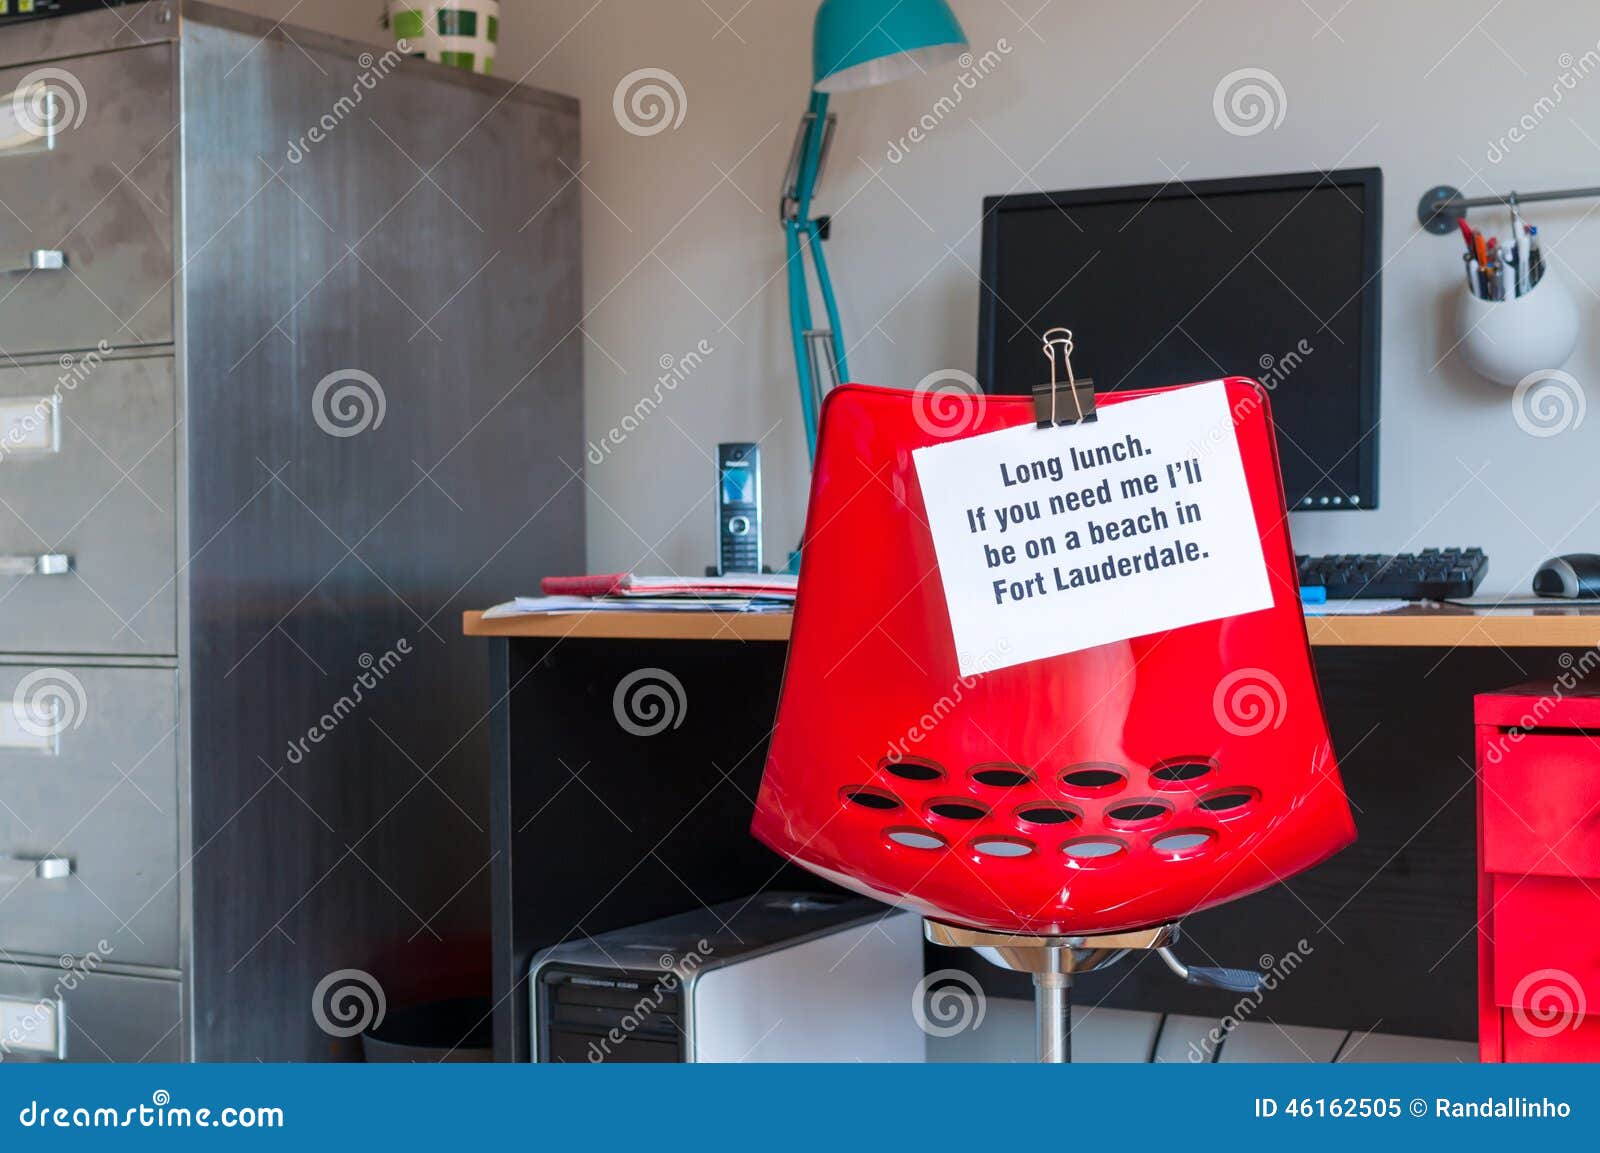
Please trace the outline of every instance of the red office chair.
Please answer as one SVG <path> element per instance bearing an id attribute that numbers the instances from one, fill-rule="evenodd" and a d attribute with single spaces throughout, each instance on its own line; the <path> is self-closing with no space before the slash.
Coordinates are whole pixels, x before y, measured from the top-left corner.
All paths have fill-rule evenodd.
<path id="1" fill-rule="evenodd" d="M 796 615 L 777 722 L 755 811 L 752 833 L 778 853 L 845 887 L 924 914 L 930 940 L 976 947 L 991 961 L 1033 973 L 1038 992 L 1041 1060 L 1066 1060 L 1070 976 L 1114 961 L 1130 949 L 1154 949 L 1189 982 L 1252 991 L 1259 973 L 1183 966 L 1168 948 L 1184 915 L 1254 892 L 1316 864 L 1353 840 L 1354 827 L 1328 737 L 1306 635 L 1269 411 L 1258 384 L 1235 377 L 1225 382 L 1275 599 L 1269 609 L 966 677 L 960 673 L 912 454 L 915 448 L 1033 421 L 1030 400 L 846 386 L 831 392 L 825 406 L 808 515 Z M 1147 393 L 1101 396 L 1103 407 Z"/>

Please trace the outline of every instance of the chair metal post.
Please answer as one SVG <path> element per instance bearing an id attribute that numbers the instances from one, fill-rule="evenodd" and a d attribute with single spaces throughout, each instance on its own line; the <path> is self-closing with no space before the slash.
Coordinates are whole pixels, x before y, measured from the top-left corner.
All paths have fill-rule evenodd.
<path id="1" fill-rule="evenodd" d="M 1168 924 L 1145 929 L 1088 936 L 1033 936 L 980 930 L 927 919 L 924 923 L 924 938 L 939 945 L 972 948 L 988 962 L 1009 970 L 1030 973 L 1034 982 L 1037 1031 L 1037 1056 L 1040 1063 L 1069 1063 L 1071 1058 L 1071 983 L 1074 973 L 1094 971 L 1114 963 L 1131 951 L 1163 949 L 1177 939 L 1177 926 Z"/>
<path id="2" fill-rule="evenodd" d="M 1051 948 L 1050 971 L 1033 973 L 1037 1026 L 1037 1058 L 1040 1063 L 1071 1063 L 1071 974 L 1061 970 L 1061 949 Z"/>

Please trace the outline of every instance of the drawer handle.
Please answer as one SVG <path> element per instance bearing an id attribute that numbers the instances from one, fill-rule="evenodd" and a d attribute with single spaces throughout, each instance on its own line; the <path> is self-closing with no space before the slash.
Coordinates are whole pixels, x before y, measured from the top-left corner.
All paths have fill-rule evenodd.
<path id="1" fill-rule="evenodd" d="M 57 249 L 36 249 L 19 258 L 7 258 L 5 262 L 7 266 L 0 270 L 9 275 L 22 274 L 38 271 L 56 271 L 65 269 L 67 265 L 67 258 L 64 251 Z"/>
<path id="2" fill-rule="evenodd" d="M 53 149 L 62 130 L 82 122 L 84 108 L 82 88 L 73 79 L 63 83 L 41 79 L 0 97 L 0 153 L 20 153 Z M 59 73 L 64 79 L 69 74 Z M 58 70 L 41 70 L 46 73 Z"/>
<path id="3" fill-rule="evenodd" d="M 72 562 L 70 556 L 65 554 L 43 554 L 41 555 L 10 555 L 0 556 L 0 576 L 9 577 L 22 577 L 31 575 L 52 576 L 65 575 L 71 570 Z"/>
<path id="4" fill-rule="evenodd" d="M 73 868 L 71 859 L 55 857 L 36 857 L 0 855 L 0 877 L 19 881 L 33 879 L 49 881 L 65 879 L 71 875 Z"/>
<path id="5" fill-rule="evenodd" d="M 64 251 L 55 249 L 36 249 L 19 258 L 7 258 L 6 262 L 7 266 L 2 271 L 9 275 L 28 273 L 38 271 L 56 271 L 66 269 L 67 259 Z"/>

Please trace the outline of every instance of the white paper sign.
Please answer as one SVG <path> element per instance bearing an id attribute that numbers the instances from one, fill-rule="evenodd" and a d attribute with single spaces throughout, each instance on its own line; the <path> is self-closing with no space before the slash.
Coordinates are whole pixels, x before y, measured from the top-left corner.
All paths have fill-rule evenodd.
<path id="1" fill-rule="evenodd" d="M 1028 425 L 914 450 L 913 456 L 937 555 L 961 672 L 966 676 L 1180 627 L 1269 608 L 1274 603 L 1224 383 L 1217 381 L 1099 408 L 1096 423 L 1040 430 Z"/>

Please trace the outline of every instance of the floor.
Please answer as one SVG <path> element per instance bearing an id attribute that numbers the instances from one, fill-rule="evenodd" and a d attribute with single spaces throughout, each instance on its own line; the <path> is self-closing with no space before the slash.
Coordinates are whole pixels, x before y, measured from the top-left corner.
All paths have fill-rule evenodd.
<path id="1" fill-rule="evenodd" d="M 1110 1009 L 1075 1009 L 1072 1037 L 1073 1059 L 1080 1062 L 1331 1062 L 1409 1062 L 1476 1063 L 1479 1057 L 1474 1043 L 1249 1022 L 1238 1024 L 1224 1035 L 1216 1021 L 1195 1017 Z M 981 1017 L 975 1015 L 971 1026 L 948 1037 L 929 1036 L 928 1060 L 939 1062 L 986 1062 L 1035 1060 L 1034 1016 L 1031 1002 L 1006 998 L 988 998 Z"/>

